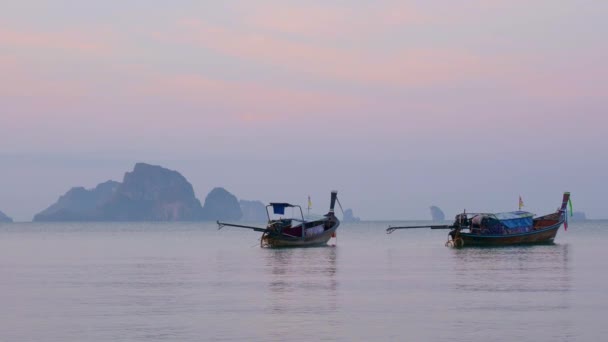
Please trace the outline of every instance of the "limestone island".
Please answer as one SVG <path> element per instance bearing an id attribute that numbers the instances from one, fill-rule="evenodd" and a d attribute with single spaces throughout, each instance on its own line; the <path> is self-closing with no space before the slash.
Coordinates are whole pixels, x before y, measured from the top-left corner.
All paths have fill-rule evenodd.
<path id="1" fill-rule="evenodd" d="M 13 222 L 13 219 L 8 216 L 1 211 L 0 212 L 0 223 L 9 223 Z"/>
<path id="2" fill-rule="evenodd" d="M 179 172 L 159 166 L 142 163 L 137 163 L 132 171 L 125 173 L 122 183 L 109 181 L 100 184 L 93 189 L 86 189 L 82 187 L 72 188 L 46 209 L 34 216 L 34 221 L 202 221 L 222 219 L 240 219 L 242 215 L 241 208 L 235 196 L 222 188 L 215 188 L 208 194 L 203 207 L 196 197 L 192 185 Z"/>
<path id="3" fill-rule="evenodd" d="M 572 216 L 568 217 L 569 220 L 574 221 L 583 221 L 587 220 L 586 213 L 581 211 L 574 211 L 572 214 Z"/>
<path id="4" fill-rule="evenodd" d="M 239 204 L 243 215 L 240 221 L 249 222 L 267 222 L 268 218 L 268 214 L 267 213 L 265 204 L 260 201 L 239 200 Z"/>
<path id="5" fill-rule="evenodd" d="M 362 220 L 358 217 L 355 217 L 352 209 L 346 209 L 344 212 L 343 218 L 343 222 L 350 223 L 355 222 L 359 222 Z"/>
<path id="6" fill-rule="evenodd" d="M 439 207 L 435 206 L 431 206 L 430 209 L 431 217 L 433 221 L 445 221 L 445 215 L 444 213 Z"/>

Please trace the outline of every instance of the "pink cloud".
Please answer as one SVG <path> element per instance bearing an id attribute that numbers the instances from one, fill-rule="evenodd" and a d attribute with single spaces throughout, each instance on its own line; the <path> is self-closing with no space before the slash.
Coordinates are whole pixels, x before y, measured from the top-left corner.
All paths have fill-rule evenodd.
<path id="1" fill-rule="evenodd" d="M 277 86 L 270 86 L 258 83 L 220 81 L 194 75 L 156 75 L 147 85 L 143 85 L 135 92 L 142 97 L 159 96 L 176 101 L 193 104 L 201 108 L 215 108 L 221 111 L 229 111 L 226 119 L 235 118 L 244 122 L 257 122 L 284 118 L 290 120 L 299 115 L 305 115 L 304 119 L 321 117 L 327 113 L 354 109 L 360 101 L 354 97 L 307 90 L 295 90 Z"/>
<path id="2" fill-rule="evenodd" d="M 520 96 L 548 103 L 558 103 L 562 104 L 578 102 L 583 103 L 587 101 L 603 101 L 608 93 L 608 70 L 604 66 L 606 58 L 606 52 L 602 51 L 602 48 L 598 48 L 581 51 L 572 51 L 565 55 L 554 54 L 548 61 L 547 56 L 531 53 L 522 53 L 505 57 L 510 60 L 512 65 L 516 66 L 511 73 L 505 73 L 503 79 L 504 85 Z"/>
<path id="3" fill-rule="evenodd" d="M 448 49 L 401 49 L 391 53 L 371 49 L 343 48 L 287 40 L 256 32 L 240 32 L 210 25 L 198 20 L 185 20 L 180 23 L 180 30 L 173 34 L 161 35 L 162 39 L 177 39 L 186 44 L 198 45 L 232 57 L 276 67 L 306 76 L 313 76 L 317 78 L 389 86 L 422 86 L 468 79 L 476 75 L 492 72 L 494 66 L 479 57 L 464 50 Z"/>
<path id="4" fill-rule="evenodd" d="M 68 32 L 41 32 L 23 31 L 0 28 L 0 44 L 11 47 L 26 48 L 31 48 L 75 51 L 90 54 L 106 54 L 112 49 L 108 44 L 92 34 L 81 33 L 72 31 Z"/>
<path id="5" fill-rule="evenodd" d="M 399 4 L 384 5 L 380 4 L 365 9 L 354 6 L 340 6 L 328 4 L 316 5 L 308 3 L 304 6 L 300 5 L 280 3 L 271 5 L 260 5 L 244 17 L 243 21 L 254 30 L 263 30 L 279 34 L 284 33 L 321 39 L 333 38 L 346 39 L 355 39 L 388 31 L 396 27 L 414 25 L 431 22 L 432 18 L 409 5 Z"/>
<path id="6" fill-rule="evenodd" d="M 4 109 L 1 121 L 6 121 L 4 127 L 19 125 L 34 120 L 38 122 L 81 122 L 83 118 L 102 112 L 109 113 L 93 120 L 105 126 L 120 122 L 127 126 L 155 116 L 163 122 L 183 122 L 213 124 L 240 122 L 250 124 L 283 118 L 290 120 L 298 116 L 305 121 L 331 113 L 352 111 L 360 102 L 356 97 L 311 90 L 290 88 L 283 85 L 264 84 L 259 82 L 225 81 L 192 74 L 175 74 L 149 66 L 140 65 L 104 66 L 88 77 L 57 77 L 57 73 L 45 68 L 36 67 L 31 60 L 22 60 L 9 56 L 0 56 L 0 95 L 4 101 Z M 167 112 L 155 109 L 156 105 L 188 109 L 175 111 L 171 116 L 177 121 L 168 121 L 162 118 Z M 116 81 L 117 74 L 124 81 Z M 128 109 L 128 115 L 119 114 Z"/>
<path id="7" fill-rule="evenodd" d="M 34 65 L 19 60 L 13 57 L 6 56 L 0 58 L 0 96 L 4 99 L 5 103 L 10 98 L 17 102 L 29 103 L 31 99 L 36 99 L 36 103 L 41 107 L 48 106 L 59 106 L 68 105 L 74 99 L 85 95 L 88 87 L 87 85 L 72 80 L 52 78 L 47 74 L 36 69 Z M 11 111 L 2 113 L 6 117 L 11 116 Z"/>

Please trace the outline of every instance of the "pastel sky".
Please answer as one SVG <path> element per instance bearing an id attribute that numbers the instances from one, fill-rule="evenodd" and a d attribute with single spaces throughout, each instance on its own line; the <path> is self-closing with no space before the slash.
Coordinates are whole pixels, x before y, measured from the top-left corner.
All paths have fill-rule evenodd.
<path id="1" fill-rule="evenodd" d="M 366 219 L 427 219 L 429 205 L 440 205 L 449 217 L 464 209 L 496 211 L 516 209 L 518 195 L 523 195 L 528 210 L 541 214 L 558 206 L 562 191 L 571 190 L 576 207 L 592 218 L 607 218 L 608 133 L 608 0 L 465 0 L 365 1 L 361 0 L 253 1 L 131 1 L 0 0 L 0 210 L 20 221 L 29 220 L 72 186 L 92 187 L 108 179 L 118 180 L 140 160 L 178 170 L 192 182 L 201 201 L 213 186 L 224 186 L 240 198 L 305 202 L 308 194 L 323 212 L 330 189 L 339 189 L 342 203 Z"/>

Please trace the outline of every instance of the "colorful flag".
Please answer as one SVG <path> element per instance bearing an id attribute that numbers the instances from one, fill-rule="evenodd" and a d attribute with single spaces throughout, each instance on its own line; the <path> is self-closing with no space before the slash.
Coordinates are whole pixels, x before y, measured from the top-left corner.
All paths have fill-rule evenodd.
<path id="1" fill-rule="evenodd" d="M 308 209 L 309 211 L 312 207 L 312 204 L 311 199 L 309 194 L 308 199 Z"/>
<path id="2" fill-rule="evenodd" d="M 570 216 L 572 216 L 573 215 L 572 204 L 569 192 L 565 192 L 563 198 L 562 205 L 560 209 L 560 211 L 563 215 L 564 225 L 564 229 L 567 230 L 568 226 L 568 208 L 570 211 Z"/>
<path id="3" fill-rule="evenodd" d="M 520 195 L 519 197 L 519 208 L 520 212 L 521 210 L 524 205 L 524 203 Z"/>
<path id="4" fill-rule="evenodd" d="M 568 225 L 568 216 L 567 209 L 566 212 L 564 214 L 564 230 L 567 231 Z M 570 211 L 570 216 L 572 216 L 573 215 L 572 202 L 570 198 L 568 198 L 568 204 Z"/>

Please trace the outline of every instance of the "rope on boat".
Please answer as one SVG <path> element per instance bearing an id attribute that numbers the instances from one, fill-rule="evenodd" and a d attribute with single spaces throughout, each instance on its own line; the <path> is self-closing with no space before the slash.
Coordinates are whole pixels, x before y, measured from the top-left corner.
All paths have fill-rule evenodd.
<path id="1" fill-rule="evenodd" d="M 338 197 L 336 195 L 336 200 L 341 210 L 343 216 L 344 216 L 344 212 Z"/>

